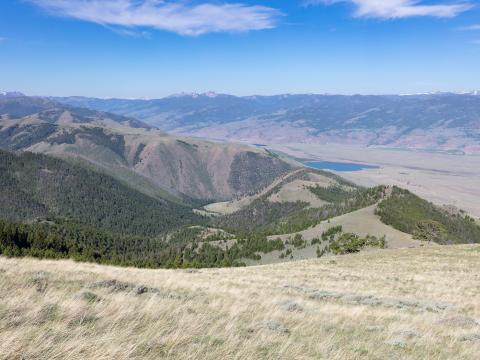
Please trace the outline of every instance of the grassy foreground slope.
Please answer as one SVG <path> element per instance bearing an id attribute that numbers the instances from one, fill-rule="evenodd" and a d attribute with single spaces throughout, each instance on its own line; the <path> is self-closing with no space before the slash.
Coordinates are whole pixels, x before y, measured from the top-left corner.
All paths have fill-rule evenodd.
<path id="1" fill-rule="evenodd" d="M 0 359 L 83 359 L 87 358 L 110 359 L 376 359 L 477 359 L 480 352 L 480 305 L 479 301 L 480 245 L 462 245 L 418 249 L 386 250 L 269 266 L 231 269 L 206 269 L 190 272 L 182 270 L 146 270 L 109 267 L 65 261 L 42 261 L 30 259 L 7 259 L 0 256 Z"/>

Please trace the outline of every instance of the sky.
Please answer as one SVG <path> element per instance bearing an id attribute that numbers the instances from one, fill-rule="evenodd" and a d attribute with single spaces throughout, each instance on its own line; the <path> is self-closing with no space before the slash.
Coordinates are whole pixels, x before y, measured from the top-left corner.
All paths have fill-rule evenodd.
<path id="1" fill-rule="evenodd" d="M 480 0 L 181 0 L 0 0 L 0 90 L 19 91 L 32 95 L 113 97 L 126 98 L 158 98 L 176 93 L 212 91 L 237 95 L 300 93 L 359 94 L 400 94 L 445 91 L 463 92 L 480 89 Z"/>

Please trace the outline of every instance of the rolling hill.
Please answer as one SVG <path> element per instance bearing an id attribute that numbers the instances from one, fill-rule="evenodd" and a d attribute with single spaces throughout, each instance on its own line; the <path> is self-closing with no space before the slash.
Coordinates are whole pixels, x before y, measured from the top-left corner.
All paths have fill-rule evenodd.
<path id="1" fill-rule="evenodd" d="M 245 141 L 251 143 L 335 143 L 445 151 L 472 154 L 480 152 L 480 96 L 475 92 L 466 94 L 442 93 L 411 95 L 348 96 L 334 95 L 303 95 L 253 96 L 239 97 L 215 93 L 197 94 L 182 94 L 159 99 L 146 100 L 100 99 L 80 97 L 54 98 L 63 103 L 132 116 L 166 131 L 217 139 Z"/>
<path id="2" fill-rule="evenodd" d="M 84 161 L 101 168 L 109 174 L 150 195 L 160 189 L 177 197 L 201 201 L 212 200 L 227 200 L 255 192 L 271 183 L 275 178 L 288 172 L 296 166 L 282 160 L 265 150 L 233 144 L 211 142 L 179 136 L 171 136 L 131 118 L 64 105 L 41 98 L 21 96 L 2 96 L 0 100 L 0 148 L 16 151 L 28 151 L 42 153 L 65 158 L 73 158 Z"/>

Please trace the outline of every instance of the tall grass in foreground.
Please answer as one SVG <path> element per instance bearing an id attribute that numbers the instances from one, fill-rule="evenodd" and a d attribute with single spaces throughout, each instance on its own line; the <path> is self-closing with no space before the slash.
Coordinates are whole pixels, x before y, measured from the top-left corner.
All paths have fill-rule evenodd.
<path id="1" fill-rule="evenodd" d="M 467 245 L 414 249 L 374 251 L 358 254 L 250 268 L 190 270 L 147 270 L 110 267 L 66 261 L 0 258 L 0 359 L 298 359 L 478 359 L 480 352 L 480 246 Z"/>

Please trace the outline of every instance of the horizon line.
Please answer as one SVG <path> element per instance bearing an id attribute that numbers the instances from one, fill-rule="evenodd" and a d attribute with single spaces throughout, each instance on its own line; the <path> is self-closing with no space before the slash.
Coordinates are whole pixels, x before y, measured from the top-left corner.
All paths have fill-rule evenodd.
<path id="1" fill-rule="evenodd" d="M 197 92 L 187 92 L 173 93 L 169 95 L 157 97 L 120 97 L 116 96 L 110 97 L 93 96 L 85 95 L 30 95 L 19 90 L 6 91 L 0 90 L 0 94 L 4 95 L 10 93 L 15 94 L 16 92 L 20 96 L 51 98 L 88 98 L 106 100 L 135 100 L 144 101 L 159 100 L 178 97 L 200 97 L 200 96 L 213 98 L 221 96 L 225 96 L 241 98 L 266 97 L 297 96 L 372 96 L 419 96 L 448 94 L 463 95 L 471 95 L 480 96 L 480 90 L 456 91 L 436 91 L 412 93 L 330 93 L 326 92 L 322 93 L 310 92 L 290 92 L 274 94 L 262 94 L 240 95 L 236 95 L 232 93 L 221 93 L 213 91 Z"/>

